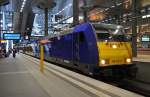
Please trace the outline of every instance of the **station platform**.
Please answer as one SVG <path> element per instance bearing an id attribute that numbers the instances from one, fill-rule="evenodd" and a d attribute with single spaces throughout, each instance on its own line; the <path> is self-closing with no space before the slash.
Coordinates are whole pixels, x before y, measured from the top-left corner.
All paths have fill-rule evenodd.
<path id="1" fill-rule="evenodd" d="M 138 48 L 137 50 L 138 54 L 143 55 L 150 55 L 150 48 Z"/>
<path id="2" fill-rule="evenodd" d="M 41 73 L 39 69 L 39 60 L 30 56 L 25 55 L 20 53 L 21 54 L 17 54 L 16 59 L 11 56 L 7 58 L 1 58 L 0 61 L 0 97 L 142 97 L 141 95 L 122 89 L 105 83 L 85 76 L 57 66 L 50 63 L 45 62 L 45 69 L 44 73 Z"/>
<path id="3" fill-rule="evenodd" d="M 149 64 L 150 60 L 150 54 L 144 55 L 146 54 L 138 54 L 138 56 L 133 58 L 133 61 L 146 62 L 148 62 Z"/>

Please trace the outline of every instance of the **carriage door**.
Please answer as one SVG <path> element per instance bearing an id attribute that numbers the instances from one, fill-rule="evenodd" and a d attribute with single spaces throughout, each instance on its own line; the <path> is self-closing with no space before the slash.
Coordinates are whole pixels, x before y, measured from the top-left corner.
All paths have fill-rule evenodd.
<path id="1" fill-rule="evenodd" d="M 79 49 L 80 51 L 79 42 L 79 33 L 74 33 L 73 36 L 73 54 L 72 52 L 73 56 L 73 63 L 75 67 L 78 67 L 80 59 Z"/>

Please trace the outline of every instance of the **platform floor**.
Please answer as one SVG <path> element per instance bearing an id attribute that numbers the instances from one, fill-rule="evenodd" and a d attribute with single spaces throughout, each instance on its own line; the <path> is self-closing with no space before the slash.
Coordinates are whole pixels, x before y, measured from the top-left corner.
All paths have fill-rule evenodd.
<path id="1" fill-rule="evenodd" d="M 13 59 L 15 58 L 9 57 L 11 58 L 6 58 L 0 59 L 0 97 L 50 97 L 46 91 L 45 92 L 38 83 L 33 77 L 24 65 L 23 63 L 27 60 L 21 61 L 23 60 L 21 56 L 17 56 L 17 58 Z"/>
<path id="2" fill-rule="evenodd" d="M 48 72 L 48 73 L 46 72 L 43 74 L 39 72 L 39 68 L 34 63 L 24 58 L 23 55 L 17 55 L 17 57 L 13 59 L 11 55 L 9 58 L 6 58 L 0 59 L 0 97 L 93 97 L 96 95 L 93 95 L 85 91 L 74 86 L 70 83 L 69 83 L 53 74 Z"/>
<path id="3" fill-rule="evenodd" d="M 109 85 L 103 82 L 99 81 L 93 79 L 82 75 L 62 68 L 51 64 L 46 62 L 44 63 L 46 64 L 44 73 L 41 73 L 39 69 L 39 60 L 35 58 L 22 54 L 17 54 L 16 59 L 11 56 L 7 58 L 4 58 L 0 59 L 0 97 L 142 97 L 142 96 L 132 92 L 121 89 L 111 85 Z M 60 70 L 55 70 L 58 69 Z"/>
<path id="4" fill-rule="evenodd" d="M 148 55 L 146 55 L 138 54 L 138 56 L 133 58 L 133 61 L 141 62 L 145 62 L 150 63 L 150 54 Z"/>

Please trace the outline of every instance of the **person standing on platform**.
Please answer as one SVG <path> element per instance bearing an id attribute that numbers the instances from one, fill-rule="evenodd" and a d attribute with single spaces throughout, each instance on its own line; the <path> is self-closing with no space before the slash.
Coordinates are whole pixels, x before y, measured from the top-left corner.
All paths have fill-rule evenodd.
<path id="1" fill-rule="evenodd" d="M 6 49 L 3 49 L 4 57 L 7 57 L 7 54 Z"/>
<path id="2" fill-rule="evenodd" d="M 13 56 L 15 59 L 16 55 L 17 52 L 15 48 L 13 50 Z"/>
<path id="3" fill-rule="evenodd" d="M 12 52 L 12 51 L 9 47 L 8 52 L 8 58 L 9 56 Z"/>
<path id="4" fill-rule="evenodd" d="M 17 52 L 19 55 L 19 48 L 17 48 Z"/>

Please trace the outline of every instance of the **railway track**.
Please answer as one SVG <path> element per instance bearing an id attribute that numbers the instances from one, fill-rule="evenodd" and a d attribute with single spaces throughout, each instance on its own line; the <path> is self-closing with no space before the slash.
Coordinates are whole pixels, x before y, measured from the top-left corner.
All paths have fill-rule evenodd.
<path id="1" fill-rule="evenodd" d="M 125 89 L 130 90 L 128 91 L 132 91 L 139 94 L 143 95 L 147 97 L 150 97 L 150 84 L 146 82 L 137 80 L 135 79 L 125 79 L 121 81 L 119 87 Z"/>
<path id="2" fill-rule="evenodd" d="M 107 78 L 103 77 L 105 78 L 95 77 L 91 77 L 97 80 L 102 81 L 106 83 L 110 84 L 123 89 L 134 92 L 138 94 L 140 94 L 146 97 L 150 97 L 150 86 L 149 82 L 146 82 L 135 79 L 121 79 Z"/>

